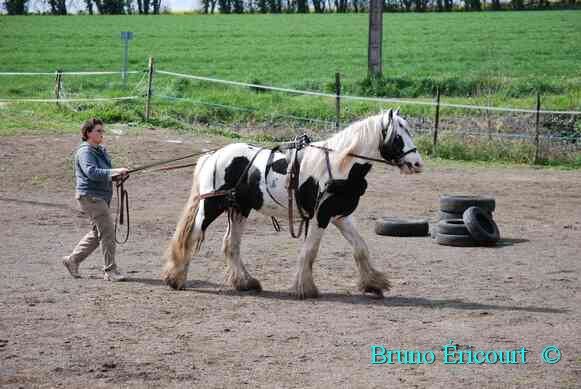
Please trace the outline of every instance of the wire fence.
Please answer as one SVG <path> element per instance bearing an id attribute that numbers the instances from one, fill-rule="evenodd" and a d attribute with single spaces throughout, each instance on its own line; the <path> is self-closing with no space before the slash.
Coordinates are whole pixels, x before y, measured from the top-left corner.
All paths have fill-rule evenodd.
<path id="1" fill-rule="evenodd" d="M 537 95 L 537 105 L 535 109 L 463 104 L 442 101 L 439 91 L 435 99 L 409 99 L 357 96 L 341 93 L 340 76 L 336 76 L 335 93 L 328 93 L 206 77 L 175 72 L 155 68 L 151 59 L 149 69 L 128 71 L 125 75 L 142 75 L 129 92 L 122 96 L 103 96 L 87 97 L 82 95 L 82 88 L 77 88 L 76 92 L 66 87 L 65 76 L 81 77 L 96 76 L 123 76 L 124 72 L 112 71 L 0 72 L 0 77 L 20 77 L 55 76 L 53 98 L 18 97 L 10 98 L 0 97 L 0 104 L 35 103 L 55 103 L 79 112 L 79 103 L 115 103 L 125 101 L 142 103 L 145 111 L 143 115 L 146 120 L 173 117 L 182 125 L 217 125 L 238 132 L 260 133 L 267 134 L 276 139 L 306 131 L 311 131 L 320 136 L 332 133 L 353 119 L 375 113 L 388 107 L 417 107 L 415 114 L 405 115 L 415 132 L 428 139 L 433 153 L 438 155 L 439 143 L 451 137 L 464 144 L 478 142 L 506 143 L 528 145 L 535 161 L 551 158 L 558 153 L 575 158 L 581 150 L 581 111 L 541 109 L 541 97 Z M 167 84 L 165 90 L 160 75 L 175 80 L 186 80 L 229 88 L 236 88 L 263 94 L 267 92 L 283 96 L 291 101 L 295 97 L 306 97 L 315 101 L 326 100 L 328 111 L 325 117 L 276 111 L 264 112 L 264 107 L 255 107 L 210 100 L 207 94 L 193 92 L 176 90 Z M 191 107 L 193 113 L 172 111 L 171 106 L 178 103 Z M 220 116 L 237 115 L 245 120 L 235 121 L 222 119 Z M 199 111 L 214 112 L 215 115 L 195 114 Z"/>

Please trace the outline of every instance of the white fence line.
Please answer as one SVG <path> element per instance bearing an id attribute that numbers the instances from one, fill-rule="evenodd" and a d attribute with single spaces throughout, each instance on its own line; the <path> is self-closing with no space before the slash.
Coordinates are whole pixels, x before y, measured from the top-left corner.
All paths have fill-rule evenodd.
<path id="1" fill-rule="evenodd" d="M 357 101 L 364 101 L 384 103 L 390 103 L 431 106 L 435 106 L 466 109 L 505 112 L 529 113 L 556 114 L 581 115 L 581 111 L 534 110 L 505 107 L 499 107 L 471 105 L 447 103 L 438 103 L 431 101 L 412 100 L 392 98 L 368 97 L 345 95 L 340 95 L 327 93 L 308 91 L 264 85 L 225 80 L 221 79 L 191 75 L 161 70 L 156 70 L 155 73 L 166 75 L 197 80 L 259 89 L 321 97 L 334 98 Z"/>
<path id="2" fill-rule="evenodd" d="M 55 103 L 78 102 L 90 102 L 109 101 L 132 100 L 142 98 L 139 96 L 124 96 L 122 97 L 113 97 L 107 98 L 103 97 L 91 98 L 81 98 L 59 99 L 37 99 L 33 98 L 13 99 L 6 99 L 0 98 L 0 103 L 21 103 L 28 102 L 51 103 Z"/>
<path id="3" fill-rule="evenodd" d="M 73 72 L 69 72 L 63 71 L 59 74 L 66 75 L 77 75 L 81 76 L 86 75 L 121 75 L 126 72 L 120 71 L 90 71 L 82 72 L 84 71 Z M 60 72 L 56 71 L 54 72 L 0 72 L 0 76 L 49 76 L 47 75 L 53 76 Z M 128 71 L 127 74 L 134 74 L 143 73 L 143 71 Z"/>

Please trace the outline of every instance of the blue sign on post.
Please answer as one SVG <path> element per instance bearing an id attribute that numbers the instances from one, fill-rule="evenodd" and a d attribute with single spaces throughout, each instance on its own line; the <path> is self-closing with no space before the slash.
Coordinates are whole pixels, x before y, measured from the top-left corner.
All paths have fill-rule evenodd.
<path id="1" fill-rule="evenodd" d="M 129 32 L 128 31 L 124 32 L 121 32 L 121 38 L 125 41 L 131 40 L 133 37 L 133 32 Z"/>
<path id="2" fill-rule="evenodd" d="M 128 67 L 128 46 L 129 40 L 133 39 L 133 32 L 125 31 L 121 33 L 121 37 L 124 43 L 124 50 L 123 69 L 122 76 L 125 89 L 126 87 L 127 89 Z"/>

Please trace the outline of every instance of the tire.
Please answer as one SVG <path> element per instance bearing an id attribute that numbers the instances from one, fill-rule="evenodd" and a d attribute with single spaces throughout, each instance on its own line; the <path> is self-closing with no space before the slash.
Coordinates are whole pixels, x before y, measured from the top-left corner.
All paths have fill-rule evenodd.
<path id="1" fill-rule="evenodd" d="M 415 219 L 402 219 L 396 218 L 384 217 L 376 221 L 375 228 L 375 233 L 379 235 L 406 237 L 421 237 L 429 235 L 429 226 L 427 220 Z"/>
<path id="2" fill-rule="evenodd" d="M 489 214 L 478 207 L 471 207 L 465 211 L 463 215 L 463 220 L 470 234 L 476 241 L 489 244 L 498 242 L 500 239 L 500 233 L 497 225 Z"/>
<path id="3" fill-rule="evenodd" d="M 450 213 L 462 214 L 467 209 L 473 206 L 479 207 L 484 211 L 490 213 L 495 212 L 495 199 L 491 197 L 483 196 L 461 195 L 444 195 L 440 197 L 440 210 Z"/>
<path id="4" fill-rule="evenodd" d="M 438 233 L 436 236 L 436 242 L 441 245 L 461 247 L 475 247 L 480 246 L 480 243 L 476 241 L 469 235 L 451 235 Z"/>
<path id="5" fill-rule="evenodd" d="M 463 219 L 451 219 L 447 220 L 441 220 L 437 225 L 437 232 L 442 234 L 449 235 L 470 235 L 470 234 L 464 223 Z"/>
<path id="6" fill-rule="evenodd" d="M 451 213 L 444 211 L 439 211 L 439 219 L 440 221 L 445 220 L 462 219 L 463 214 L 461 213 Z"/>

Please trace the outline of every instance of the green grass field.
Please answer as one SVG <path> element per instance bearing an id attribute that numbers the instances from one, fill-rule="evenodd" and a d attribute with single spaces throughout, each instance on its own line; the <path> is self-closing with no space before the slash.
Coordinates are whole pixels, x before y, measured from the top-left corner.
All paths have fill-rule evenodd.
<path id="1" fill-rule="evenodd" d="M 443 90 L 443 101 L 534 108 L 536 91 L 542 92 L 544 109 L 581 110 L 581 11 L 548 11 L 540 12 L 384 14 L 384 80 L 373 83 L 365 82 L 367 71 L 367 14 L 325 15 L 122 16 L 11 17 L 0 16 L 0 71 L 43 71 L 118 70 L 121 66 L 122 45 L 119 31 L 132 30 L 136 35 L 130 46 L 130 69 L 145 70 L 148 55 L 155 57 L 158 69 L 301 89 L 332 91 L 335 72 L 341 72 L 344 93 L 431 99 L 435 85 Z M 169 118 L 227 123 L 270 121 L 273 113 L 329 120 L 334 118 L 334 102 L 327 99 L 291 96 L 278 93 L 258 93 L 245 89 L 212 85 L 157 75 L 154 84 L 155 94 L 189 98 L 198 101 L 253 109 L 252 113 L 228 108 L 156 99 L 154 103 L 154 124 L 173 125 Z M 24 129 L 77 129 L 79 120 L 90 114 L 101 116 L 110 121 L 142 121 L 142 106 L 140 102 L 96 105 L 75 105 L 78 111 L 41 104 L 0 105 L 0 128 L 4 133 Z M 65 77 L 65 90 L 68 97 L 118 96 L 137 92 L 133 89 L 142 76 L 130 77 L 130 91 L 123 90 L 118 76 Z M 0 98 L 53 97 L 53 77 L 0 77 Z M 376 103 L 350 103 L 344 105 L 343 122 L 377 111 L 382 106 Z M 405 115 L 431 117 L 434 111 L 429 107 L 403 106 Z M 483 114 L 454 110 L 442 110 L 442 117 Z"/>
<path id="2" fill-rule="evenodd" d="M 133 67 L 144 68 L 147 56 L 155 56 L 160 68 L 237 80 L 258 79 L 263 82 L 296 87 L 302 87 L 331 81 L 336 71 L 341 72 L 347 82 L 358 81 L 366 76 L 368 15 L 364 14 L 342 15 L 144 16 L 0 17 L 0 50 L 4 53 L 0 66 L 0 71 L 34 71 L 119 69 L 121 56 L 120 30 L 129 30 L 135 32 L 135 40 L 131 42 L 130 62 Z M 581 78 L 581 11 L 549 11 L 543 12 L 384 14 L 384 67 L 387 76 L 406 78 L 430 77 L 467 79 L 493 77 L 522 80 L 533 79 L 580 86 Z"/>

